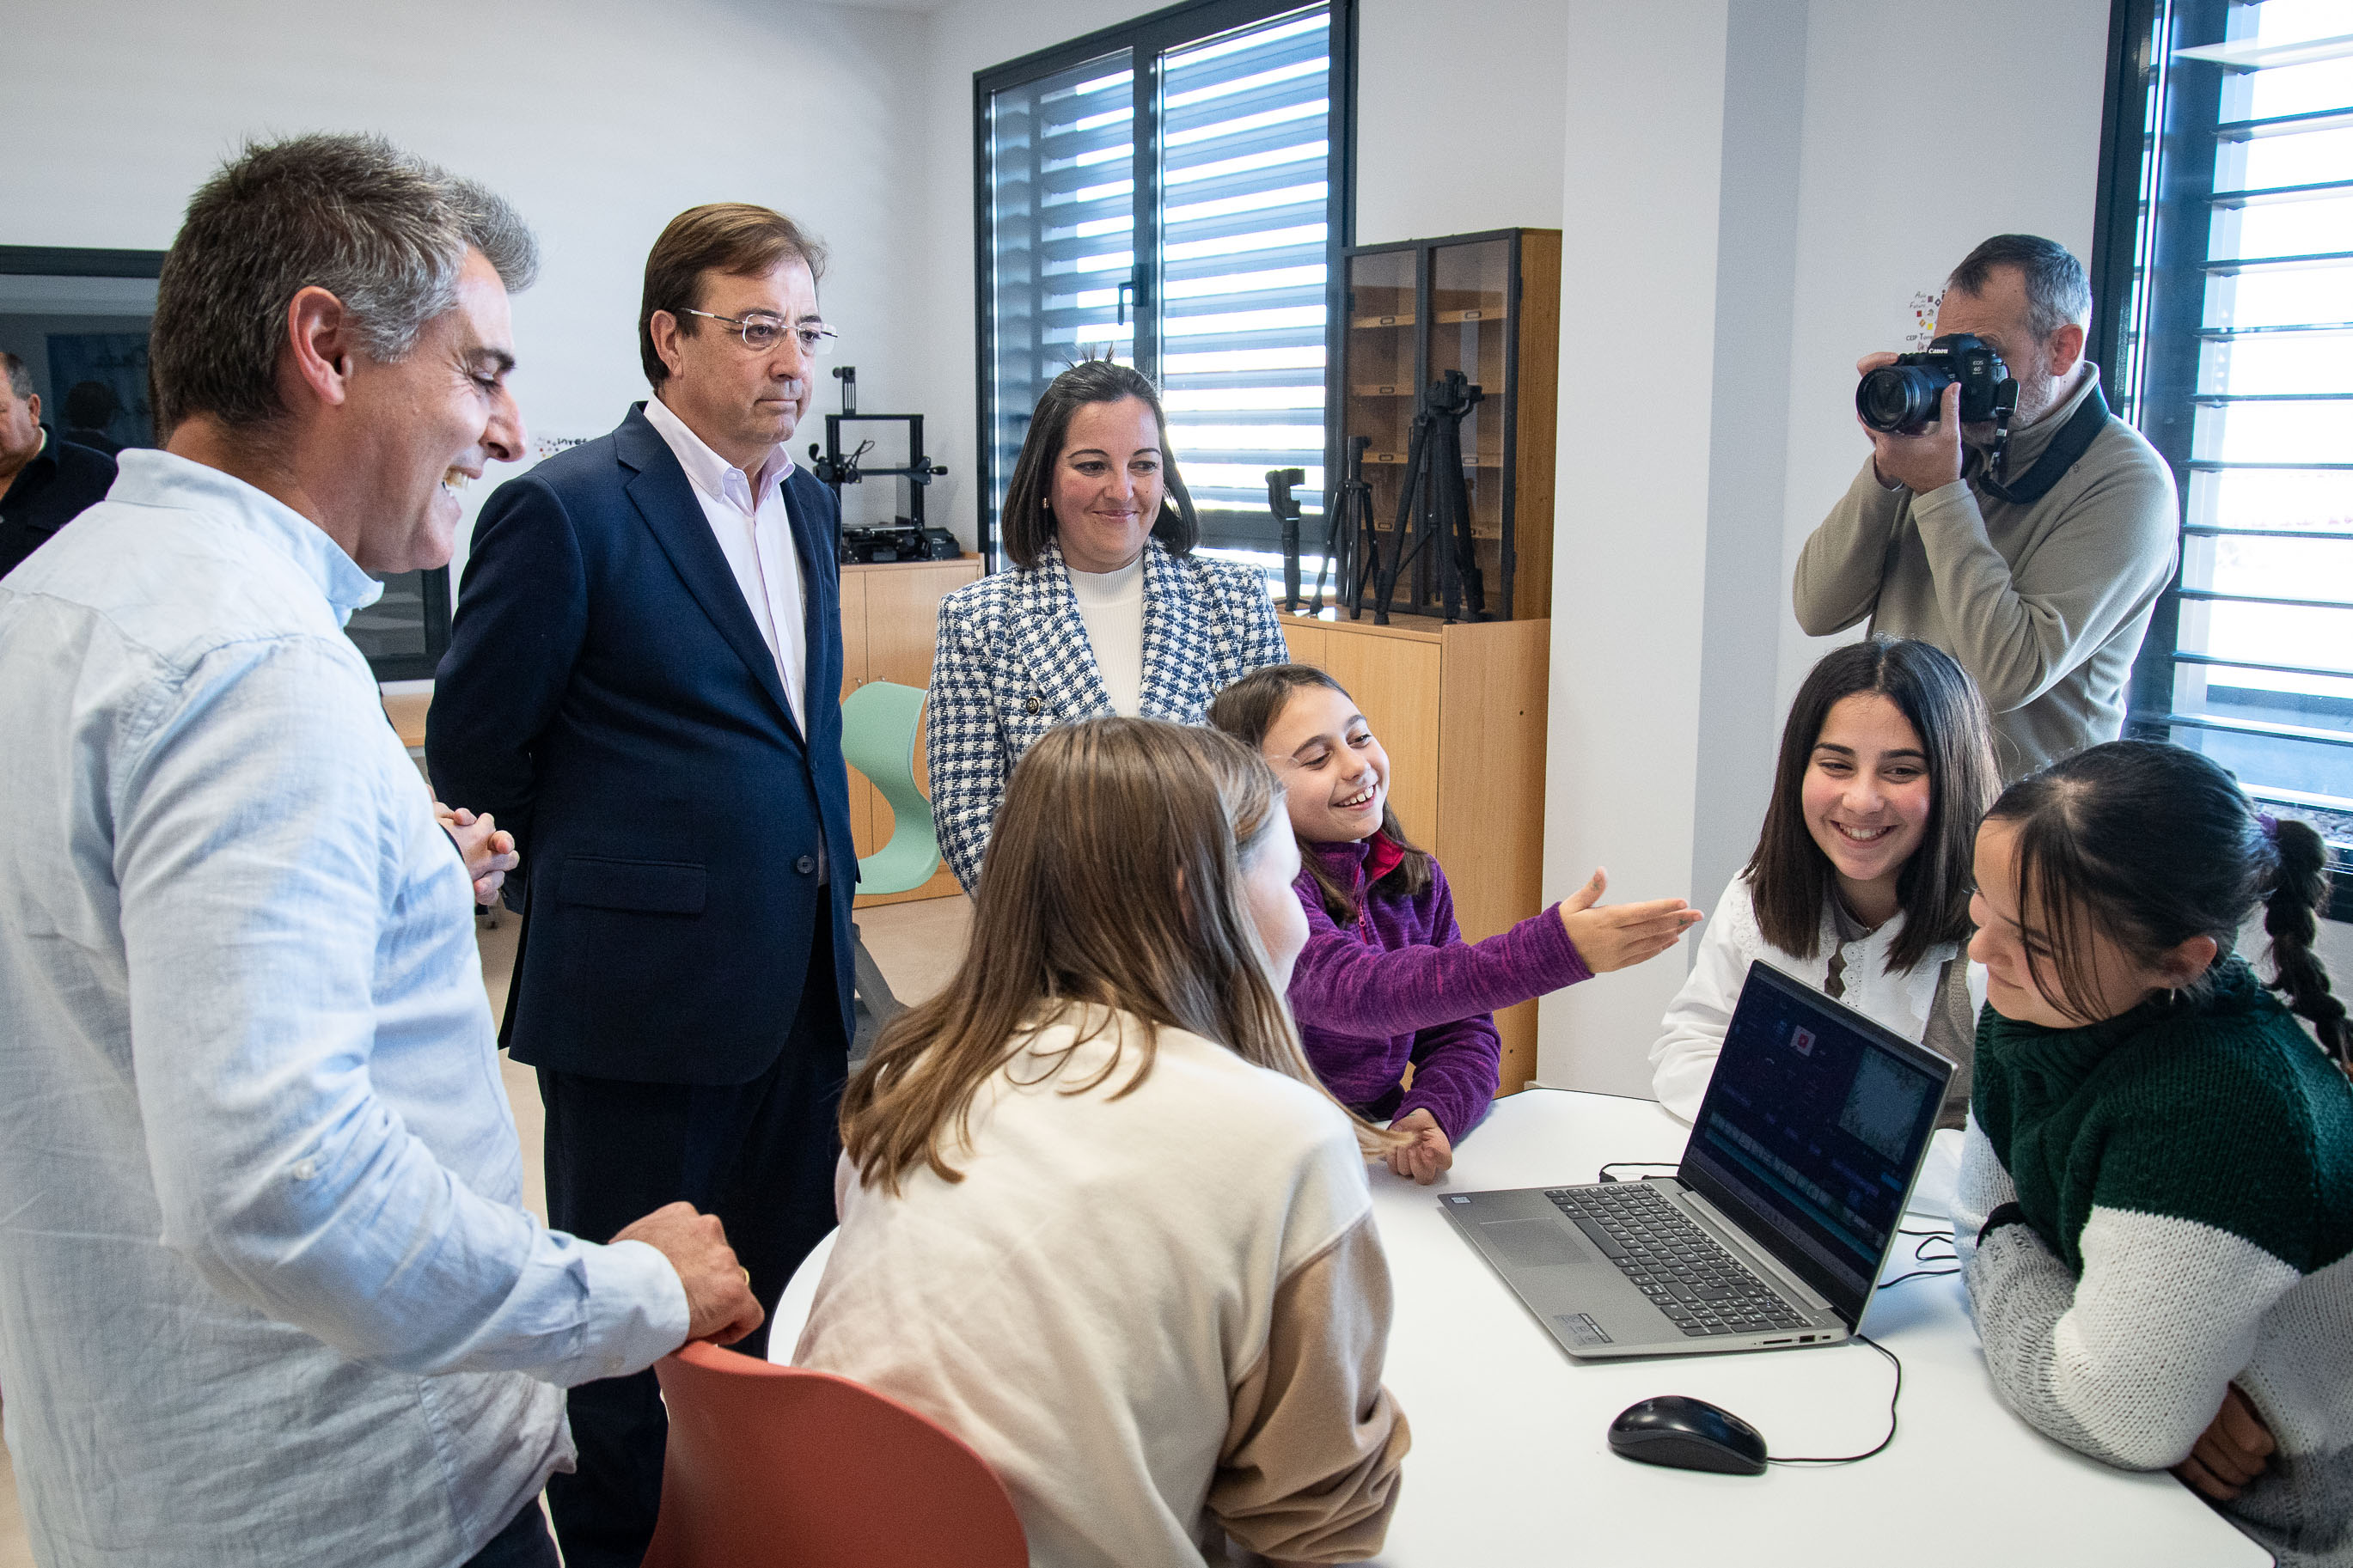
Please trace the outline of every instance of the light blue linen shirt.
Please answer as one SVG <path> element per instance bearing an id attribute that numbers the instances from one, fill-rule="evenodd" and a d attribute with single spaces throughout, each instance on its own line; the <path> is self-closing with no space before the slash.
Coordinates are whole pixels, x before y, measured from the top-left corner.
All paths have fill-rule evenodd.
<path id="1" fill-rule="evenodd" d="M 301 1562 L 448 1568 L 475 1552 L 573 1456 L 559 1386 L 641 1369 L 683 1341 L 688 1305 L 675 1272 L 643 1243 L 596 1247 L 545 1229 L 521 1208 L 520 1157 L 472 937 L 469 879 L 342 624 L 381 590 L 314 524 L 237 479 L 163 452 L 127 450 L 113 490 L 0 583 L 0 1370 L 7 1440 L 37 1559 L 46 1564 L 280 1564 Z"/>

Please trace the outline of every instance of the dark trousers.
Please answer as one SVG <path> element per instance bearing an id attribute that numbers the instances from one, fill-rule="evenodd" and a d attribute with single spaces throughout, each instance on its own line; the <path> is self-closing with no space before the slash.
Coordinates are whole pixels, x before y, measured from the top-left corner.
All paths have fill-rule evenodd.
<path id="1" fill-rule="evenodd" d="M 537 1497 L 533 1498 L 506 1526 L 465 1564 L 463 1568 L 561 1568 L 555 1545 L 549 1538 Z"/>
<path id="2" fill-rule="evenodd" d="M 551 1226 L 600 1243 L 656 1208 L 681 1199 L 718 1216 L 762 1306 L 771 1312 L 796 1268 L 834 1225 L 833 1174 L 839 1150 L 837 1115 L 847 1060 L 828 937 L 820 930 L 799 1009 L 776 1061 L 758 1078 L 741 1085 L 695 1086 L 620 1081 L 541 1068 L 538 1075 L 546 1117 L 545 1169 Z M 575 1473 L 552 1477 L 546 1491 L 567 1568 L 637 1568 L 652 1536 L 659 1502 L 667 1425 L 656 1374 L 649 1372 L 582 1384 L 569 1391 L 568 1410 L 579 1462 Z M 767 1350 L 765 1325 L 731 1348 L 759 1358 Z"/>

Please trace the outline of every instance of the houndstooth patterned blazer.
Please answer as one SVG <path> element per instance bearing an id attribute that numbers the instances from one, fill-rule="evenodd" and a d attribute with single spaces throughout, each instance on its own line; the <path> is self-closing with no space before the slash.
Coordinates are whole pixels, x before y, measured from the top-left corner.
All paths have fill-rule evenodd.
<path id="1" fill-rule="evenodd" d="M 1011 769 L 1029 747 L 1057 723 L 1113 713 L 1059 549 L 1050 541 L 1037 567 L 990 574 L 950 595 L 941 604 L 929 697 L 927 760 L 933 805 L 942 852 L 967 890 L 976 885 L 993 820 Z M 1248 564 L 1169 554 L 1157 540 L 1147 540 L 1145 552 L 1141 710 L 1142 716 L 1199 724 L 1217 692 L 1245 673 L 1290 657 L 1262 574 Z"/>

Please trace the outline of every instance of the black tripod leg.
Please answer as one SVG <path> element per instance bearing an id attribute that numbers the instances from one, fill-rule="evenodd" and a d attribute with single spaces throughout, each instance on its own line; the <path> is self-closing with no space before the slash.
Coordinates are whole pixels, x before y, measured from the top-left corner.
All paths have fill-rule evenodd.
<path id="1" fill-rule="evenodd" d="M 1429 422 L 1426 416 L 1418 416 L 1413 426 L 1388 559 L 1380 571 L 1375 618 L 1377 625 L 1388 625 L 1398 577 L 1413 556 L 1408 542 L 1413 532 L 1412 522 L 1419 508 L 1426 470 Z"/>

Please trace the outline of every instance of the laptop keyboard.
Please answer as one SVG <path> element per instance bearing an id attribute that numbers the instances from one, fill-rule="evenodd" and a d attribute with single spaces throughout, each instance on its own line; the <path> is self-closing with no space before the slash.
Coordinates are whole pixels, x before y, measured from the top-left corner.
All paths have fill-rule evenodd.
<path id="1" fill-rule="evenodd" d="M 1546 1192 L 1546 1196 L 1689 1338 L 1810 1328 L 1807 1319 L 1649 1184 L 1638 1181 Z"/>

